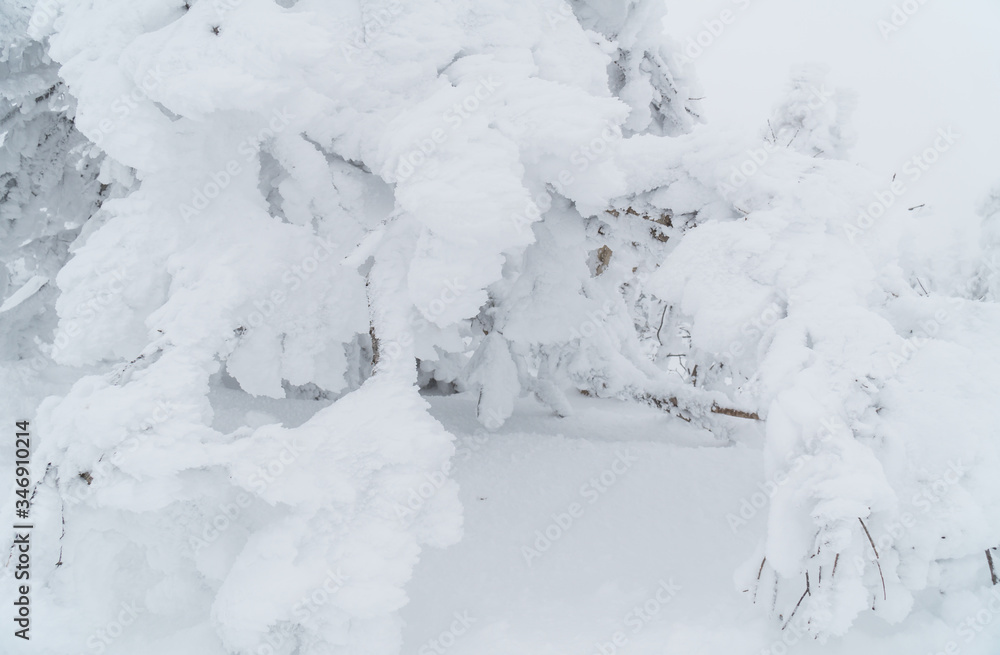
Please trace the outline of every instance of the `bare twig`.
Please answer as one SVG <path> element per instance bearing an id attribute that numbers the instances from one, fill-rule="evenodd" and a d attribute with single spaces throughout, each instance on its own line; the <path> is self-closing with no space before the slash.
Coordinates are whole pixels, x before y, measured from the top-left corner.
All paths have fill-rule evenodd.
<path id="1" fill-rule="evenodd" d="M 762 573 L 766 560 L 766 555 L 762 560 L 758 571 L 757 578 L 757 583 L 754 589 L 753 602 L 755 605 L 756 601 L 757 592 L 759 588 L 760 580 Z"/>
<path id="2" fill-rule="evenodd" d="M 858 518 L 860 524 L 861 524 L 866 535 L 873 549 L 876 559 L 878 559 L 879 555 L 876 548 L 873 540 L 866 526 L 861 518 Z"/>
<path id="3" fill-rule="evenodd" d="M 809 575 L 807 570 L 805 574 L 806 580 L 806 588 L 792 612 L 782 627 L 783 631 L 789 624 L 800 606 L 806 595 L 810 595 Z"/>
<path id="4" fill-rule="evenodd" d="M 882 570 L 880 564 L 880 559 L 874 542 L 866 526 L 860 516 L 858 519 L 861 524 L 868 539 L 873 549 L 882 584 L 884 600 L 887 600 L 886 587 Z"/>
<path id="5" fill-rule="evenodd" d="M 59 557 L 57 562 L 55 566 L 63 566 L 63 540 L 65 536 L 66 531 L 65 514 L 65 503 L 61 503 L 61 517 L 62 529 L 61 534 L 59 540 L 60 544 L 59 553 Z"/>
<path id="6" fill-rule="evenodd" d="M 798 128 L 795 133 L 789 141 L 786 147 L 790 147 L 791 145 L 795 140 L 799 134 L 802 128 Z"/>
<path id="7" fill-rule="evenodd" d="M 373 291 L 371 285 L 371 278 L 370 273 L 366 277 L 365 282 L 369 313 L 369 332 L 372 354 L 372 362 L 371 360 L 372 373 L 374 373 L 380 358 L 380 340 L 376 332 L 375 325 L 375 311 L 372 299 Z"/>
<path id="8" fill-rule="evenodd" d="M 994 586 L 1000 583 L 1000 578 L 996 575 L 993 559 L 989 548 L 985 550 L 986 556 L 990 572 L 991 578 L 992 583 Z"/>
<path id="9" fill-rule="evenodd" d="M 659 343 L 662 347 L 662 341 L 660 338 L 660 333 L 662 329 L 665 319 L 665 315 L 670 305 L 665 305 L 661 317 L 661 321 L 658 329 L 656 335 Z"/>
<path id="10" fill-rule="evenodd" d="M 672 415 L 687 422 L 692 422 L 692 417 L 684 415 L 683 410 L 680 409 L 678 399 L 673 396 L 665 400 L 649 394 L 643 394 L 640 398 L 659 409 L 666 411 Z"/>

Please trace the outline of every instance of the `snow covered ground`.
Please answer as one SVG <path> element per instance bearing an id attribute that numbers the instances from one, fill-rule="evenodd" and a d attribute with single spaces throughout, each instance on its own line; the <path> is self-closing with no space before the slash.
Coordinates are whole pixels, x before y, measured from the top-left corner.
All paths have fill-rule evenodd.
<path id="1" fill-rule="evenodd" d="M 784 633 L 751 607 L 750 593 L 736 589 L 732 573 L 763 536 L 765 515 L 762 510 L 734 531 L 728 518 L 759 498 L 764 480 L 759 443 L 746 431 L 747 442 L 721 448 L 709 437 L 654 410 L 611 401 L 579 400 L 573 418 L 556 419 L 526 400 L 510 422 L 495 434 L 484 435 L 468 417 L 472 397 L 432 397 L 433 414 L 459 437 L 455 473 L 465 513 L 465 535 L 460 543 L 447 549 L 425 551 L 408 588 L 411 603 L 401 612 L 406 623 L 403 653 L 465 655 L 548 654 L 611 655 L 743 655 L 786 652 L 860 655 L 948 653 L 995 655 L 1000 638 L 1000 615 L 988 608 L 992 596 L 968 597 L 962 607 L 949 608 L 949 624 L 918 610 L 899 626 L 862 618 L 847 638 L 818 643 L 796 631 L 794 621 Z M 457 616 L 469 618 L 464 634 L 453 633 Z M 581 508 L 570 522 L 566 518 L 573 504 Z M 757 599 L 766 603 L 766 588 Z"/>
<path id="2" fill-rule="evenodd" d="M 406 590 L 410 600 L 403 610 L 403 655 L 781 655 L 788 653 L 835 655 L 995 655 L 1000 641 L 1000 592 L 961 593 L 944 605 L 931 592 L 918 599 L 918 609 L 897 626 L 863 614 L 849 635 L 820 642 L 807 636 L 793 620 L 785 630 L 752 605 L 754 590 L 739 589 L 733 574 L 764 537 L 766 514 L 762 438 L 753 427 L 741 430 L 736 443 L 723 444 L 710 434 L 651 408 L 612 400 L 573 398 L 574 415 L 561 419 L 533 400 L 521 399 L 511 419 L 496 432 L 486 433 L 474 418 L 474 394 L 428 395 L 433 414 L 457 439 L 451 475 L 459 483 L 465 529 L 461 542 L 445 549 L 425 549 Z M 299 425 L 326 402 L 258 399 L 225 388 L 212 394 L 217 428 L 226 429 L 227 422 L 283 421 L 288 426 Z M 756 602 L 767 603 L 769 590 L 762 585 Z M 432 493 L 432 481 L 420 493 Z"/>

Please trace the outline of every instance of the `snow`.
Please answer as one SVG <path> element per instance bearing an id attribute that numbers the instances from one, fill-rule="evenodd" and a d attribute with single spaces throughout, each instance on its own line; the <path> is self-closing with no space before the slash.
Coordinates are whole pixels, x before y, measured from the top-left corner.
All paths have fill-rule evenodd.
<path id="1" fill-rule="evenodd" d="M 522 402 L 515 413 L 526 418 L 485 434 L 467 419 L 474 397 L 431 397 L 433 412 L 457 438 L 454 472 L 465 513 L 463 541 L 446 550 L 424 554 L 408 587 L 410 602 L 404 609 L 403 652 L 454 654 L 528 652 L 713 654 L 802 652 L 818 654 L 936 652 L 953 640 L 967 653 L 988 655 L 1000 638 L 995 601 L 985 588 L 967 597 L 963 608 L 936 619 L 936 594 L 922 594 L 912 615 L 890 629 L 863 620 L 848 636 L 815 642 L 798 624 L 783 632 L 754 611 L 749 592 L 734 583 L 732 571 L 741 564 L 734 551 L 752 551 L 765 534 L 765 510 L 754 505 L 766 480 L 756 445 L 715 448 L 691 428 L 661 429 L 652 410 L 611 401 L 578 402 L 573 419 L 545 418 L 536 403 Z M 734 533 L 726 516 L 739 513 L 743 500 L 755 513 Z M 629 466 L 607 486 L 600 480 L 624 454 Z M 475 619 L 466 632 L 449 636 L 456 613 Z M 656 601 L 661 581 L 678 588 L 668 602 Z M 584 508 L 578 519 L 565 520 L 574 502 Z M 769 602 L 771 590 L 762 584 L 757 602 Z M 628 639 L 623 647 L 612 643 L 617 631 Z M 990 616 L 984 626 L 974 618 L 981 610 Z M 556 539 L 540 539 L 547 529 Z"/>
<path id="2" fill-rule="evenodd" d="M 658 0 L 194 1 L 42 0 L 0 6 L 0 418 L 32 424 L 34 650 L 43 655 L 77 652 L 321 655 L 469 652 L 724 653 L 992 652 L 1000 603 L 985 562 L 1000 545 L 1000 440 L 993 410 L 1000 381 L 997 190 L 981 147 L 996 131 L 990 106 L 956 100 L 963 85 L 996 77 L 968 43 L 987 40 L 988 8 L 967 39 L 952 22 L 983 4 L 875 3 L 841 12 L 782 1 L 686 3 Z M 910 55 L 901 81 L 933 61 L 919 92 L 874 85 L 873 73 Z M 939 63 L 934 53 L 949 42 L 962 44 Z M 845 69 L 860 81 L 860 93 L 843 87 Z M 10 517 L 18 497 L 6 494 L 0 512 Z M 806 44 L 824 19 L 832 34 Z M 793 60 L 819 53 L 834 67 Z"/>
<path id="3" fill-rule="evenodd" d="M 31 278 L 13 293 L 9 295 L 5 301 L 0 306 L 0 313 L 12 310 L 29 298 L 45 285 L 49 281 L 47 277 L 35 275 Z"/>
<path id="4" fill-rule="evenodd" d="M 940 209 L 949 208 L 958 224 L 948 236 L 958 242 L 966 240 L 981 193 L 967 194 L 964 189 L 985 189 L 995 184 L 995 173 L 980 166 L 1000 136 L 992 108 L 1000 102 L 1000 71 L 992 64 L 1000 55 L 1000 46 L 988 37 L 990 26 L 1000 18 L 1000 9 L 990 0 L 963 0 L 957 3 L 903 2 L 896 0 L 850 0 L 835 4 L 800 3 L 793 0 L 714 0 L 697 3 L 669 0 L 667 30 L 681 46 L 706 30 L 705 21 L 716 20 L 723 9 L 732 10 L 735 19 L 692 63 L 704 90 L 703 110 L 709 123 L 734 134 L 760 130 L 786 83 L 790 69 L 822 61 L 830 66 L 829 90 L 844 88 L 854 90 L 859 100 L 852 121 L 859 138 L 854 158 L 886 181 L 911 157 L 927 147 L 937 129 L 951 125 L 959 132 L 979 136 L 961 141 L 953 154 L 941 160 L 907 196 L 907 208 L 927 201 Z M 902 27 L 884 36 L 878 21 L 891 22 L 894 11 L 906 5 Z M 970 101 L 970 79 L 981 80 L 976 86 L 977 101 Z"/>

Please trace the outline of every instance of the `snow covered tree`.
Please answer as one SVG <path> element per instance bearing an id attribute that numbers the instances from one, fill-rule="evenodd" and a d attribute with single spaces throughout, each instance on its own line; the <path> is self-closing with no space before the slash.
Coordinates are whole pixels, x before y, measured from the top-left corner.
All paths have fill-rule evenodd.
<path id="1" fill-rule="evenodd" d="M 114 653 L 396 653 L 406 584 L 423 547 L 453 544 L 461 535 L 461 510 L 449 471 L 453 437 L 430 414 L 421 387 L 477 393 L 479 422 L 499 428 L 527 393 L 565 417 L 574 394 L 643 402 L 710 431 L 722 443 L 762 436 L 772 491 L 768 535 L 739 577 L 782 626 L 801 619 L 815 635 L 843 634 L 864 610 L 897 622 L 923 589 L 972 584 L 969 565 L 1000 538 L 990 522 L 1000 498 L 988 477 L 997 460 L 996 431 L 985 418 L 945 445 L 939 437 L 990 402 L 986 392 L 951 391 L 970 366 L 990 389 L 999 354 L 969 323 L 996 323 L 995 305 L 920 291 L 898 260 L 898 242 L 866 240 L 875 182 L 845 158 L 851 144 L 849 95 L 827 94 L 819 72 L 799 74 L 762 138 L 737 145 L 701 128 L 696 87 L 662 31 L 663 3 L 655 0 L 345 1 L 202 0 L 153 2 L 54 0 L 0 15 L 21 38 L 4 49 L 3 99 L 17 128 L 3 142 L 3 277 L 9 360 L 44 354 L 55 379 L 37 410 L 39 486 L 33 512 L 42 535 L 34 569 L 51 622 L 39 652 L 63 654 L 84 645 Z M 919 527 L 896 537 L 904 500 L 955 477 L 968 494 L 933 507 Z M 247 410 L 259 399 L 318 401 L 323 408 L 296 421 Z M 110 642 L 99 635 L 124 605 L 136 608 L 135 629 Z"/>
<path id="2" fill-rule="evenodd" d="M 5 300 L 0 310 L 2 339 L 3 375 L 11 389 L 20 387 L 26 400 L 33 395 L 26 391 L 43 384 L 39 375 L 53 364 L 42 344 L 50 340 L 55 326 L 54 302 L 57 295 L 52 281 L 70 255 L 69 247 L 104 200 L 115 192 L 116 184 L 111 173 L 111 164 L 99 180 L 103 157 L 75 127 L 73 120 L 75 103 L 57 74 L 58 66 L 47 57 L 44 42 L 33 40 L 27 34 L 31 9 L 14 2 L 0 9 L 0 33 L 3 39 L 0 57 L 0 261 L 0 294 Z M 70 339 L 70 335 L 58 334 L 59 341 Z"/>
<path id="3" fill-rule="evenodd" d="M 814 65 L 801 68 L 793 74 L 789 92 L 783 103 L 776 108 L 768 124 L 765 140 L 773 146 L 780 145 L 814 157 L 846 159 L 856 139 L 850 124 L 850 116 L 853 110 L 855 101 L 851 94 L 841 89 L 828 89 L 826 85 L 827 68 L 822 66 Z"/>
<path id="4" fill-rule="evenodd" d="M 59 330 L 77 320 L 80 338 L 51 345 L 55 362 L 81 371 L 73 386 L 40 406 L 36 469 L 46 471 L 34 510 L 52 548 L 39 554 L 39 576 L 49 581 L 46 599 L 70 628 L 46 633 L 50 652 L 65 652 L 114 617 L 124 601 L 143 608 L 134 631 L 106 647 L 128 651 L 140 634 L 151 653 L 183 643 L 202 652 L 255 652 L 261 648 L 392 652 L 399 646 L 396 610 L 404 602 L 403 585 L 422 545 L 446 545 L 459 535 L 460 515 L 447 473 L 452 439 L 427 413 L 416 384 L 459 380 L 480 315 L 495 285 L 501 290 L 537 236 L 522 216 L 559 184 L 540 254 L 576 233 L 626 187 L 609 162 L 599 161 L 631 110 L 609 92 L 609 68 L 628 69 L 614 84 L 649 114 L 631 129 L 674 133 L 694 120 L 639 5 L 622 16 L 589 16 L 592 25 L 633 30 L 620 51 L 605 37 L 583 28 L 567 4 L 515 2 L 489 9 L 446 2 L 279 6 L 267 0 L 195 3 L 43 3 L 36 7 L 30 35 L 47 47 L 76 103 L 75 124 L 121 170 L 135 170 L 136 189 L 102 205 L 100 223 L 80 236 L 57 275 Z M 297 428 L 251 421 L 236 430 L 216 429 L 217 396 L 236 389 L 255 396 L 324 398 L 335 401 Z M 528 380 L 524 355 L 504 361 L 505 341 L 485 339 L 483 384 L 492 386 L 497 367 Z M 574 244 L 576 284 L 589 280 L 584 242 Z M 559 404 L 559 379 L 542 376 L 537 393 Z M 72 600 L 93 588 L 107 589 L 82 609 Z M 609 303 L 599 295 L 579 302 L 583 311 Z M 603 358 L 616 353 L 603 336 L 595 351 Z M 328 601 L 303 606 L 321 588 Z M 99 297 L 101 311 L 81 315 Z M 594 377 L 578 362 L 578 377 Z"/>
<path id="5" fill-rule="evenodd" d="M 976 297 L 986 297 L 995 302 L 1000 300 L 1000 186 L 994 188 L 980 206 L 979 212 L 982 219 L 982 251 L 983 255 L 980 275 L 982 279 L 981 288 L 977 289 L 978 293 Z"/>
<path id="6" fill-rule="evenodd" d="M 999 537 L 988 519 L 959 525 L 954 516 L 996 516 L 997 488 L 984 483 L 997 456 L 996 429 L 974 422 L 976 403 L 989 404 L 990 386 L 958 392 L 959 368 L 975 369 L 977 379 L 994 379 L 997 351 L 968 328 L 969 321 L 997 321 L 996 306 L 966 301 L 964 296 L 928 295 L 913 273 L 898 266 L 898 241 L 874 239 L 866 232 L 878 218 L 891 235 L 902 213 L 881 215 L 871 204 L 884 190 L 854 165 L 832 157 L 844 154 L 842 112 L 816 102 L 812 114 L 803 114 L 802 84 L 799 80 L 777 114 L 795 118 L 773 122 L 762 141 L 721 157 L 704 141 L 691 144 L 700 161 L 718 157 L 713 166 L 688 166 L 725 201 L 722 211 L 688 231 L 645 287 L 670 305 L 668 328 L 681 330 L 689 349 L 680 353 L 706 373 L 694 383 L 724 387 L 763 420 L 768 498 L 768 537 L 740 574 L 740 586 L 771 611 L 783 629 L 794 619 L 801 630 L 818 636 L 845 634 L 859 613 L 870 610 L 893 623 L 909 614 L 915 594 L 929 588 L 973 587 L 988 580 L 983 553 Z M 945 445 L 940 439 L 960 425 L 971 427 Z M 791 121 L 798 125 L 792 139 L 773 138 L 788 133 Z M 946 496 L 940 485 L 964 491 Z M 822 79 L 813 78 L 809 85 L 822 89 Z"/>

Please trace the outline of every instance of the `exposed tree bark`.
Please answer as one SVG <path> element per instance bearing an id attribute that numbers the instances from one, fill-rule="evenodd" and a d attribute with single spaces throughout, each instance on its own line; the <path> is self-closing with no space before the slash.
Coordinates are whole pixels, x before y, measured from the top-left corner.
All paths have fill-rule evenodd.
<path id="1" fill-rule="evenodd" d="M 757 412 L 751 412 L 730 408 L 722 407 L 714 403 L 710 411 L 714 413 L 738 418 L 742 418 L 752 420 L 761 420 Z"/>

